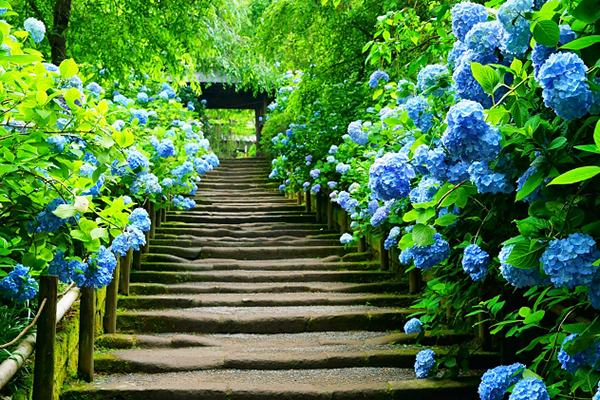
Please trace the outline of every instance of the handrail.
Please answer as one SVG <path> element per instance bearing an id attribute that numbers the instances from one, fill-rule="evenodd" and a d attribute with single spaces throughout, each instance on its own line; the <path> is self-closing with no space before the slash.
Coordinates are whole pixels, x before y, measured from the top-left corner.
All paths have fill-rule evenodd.
<path id="1" fill-rule="evenodd" d="M 37 336 L 35 332 L 24 338 L 11 357 L 0 364 L 0 389 L 2 389 L 12 378 L 34 351 Z M 79 297 L 80 291 L 78 287 L 74 287 L 65 294 L 65 296 L 57 303 L 57 324 L 63 318 L 66 313 L 72 306 Z"/>

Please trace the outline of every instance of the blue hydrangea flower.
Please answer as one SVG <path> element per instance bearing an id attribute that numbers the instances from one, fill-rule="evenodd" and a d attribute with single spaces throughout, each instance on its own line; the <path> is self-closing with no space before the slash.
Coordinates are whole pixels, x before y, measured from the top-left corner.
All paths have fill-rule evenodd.
<path id="1" fill-rule="evenodd" d="M 476 244 L 469 244 L 464 250 L 462 262 L 462 266 L 464 271 L 469 274 L 474 281 L 483 280 L 487 275 L 489 266 L 491 261 L 489 255 Z"/>
<path id="2" fill-rule="evenodd" d="M 485 92 L 479 83 L 474 77 L 472 72 L 471 63 L 476 62 L 485 65 L 499 61 L 495 55 L 482 56 L 475 52 L 467 49 L 461 57 L 456 62 L 452 78 L 454 82 L 453 88 L 460 99 L 471 100 L 480 103 L 487 108 L 491 107 L 493 103 L 490 95 Z M 500 97 L 496 93 L 495 97 L 497 101 Z"/>
<path id="3" fill-rule="evenodd" d="M 99 84 L 95 82 L 92 82 L 86 86 L 86 89 L 92 92 L 96 97 L 100 96 L 102 92 L 102 88 Z"/>
<path id="4" fill-rule="evenodd" d="M 459 41 L 464 41 L 468 32 L 478 23 L 487 21 L 488 15 L 488 11 L 484 6 L 466 1 L 457 4 L 451 9 L 452 29 L 455 36 Z"/>
<path id="5" fill-rule="evenodd" d="M 418 96 L 410 99 L 406 102 L 405 107 L 409 117 L 417 127 L 425 134 L 433 125 L 433 115 L 431 112 L 431 107 L 427 100 L 423 96 Z"/>
<path id="6" fill-rule="evenodd" d="M 517 268 L 507 262 L 514 245 L 507 245 L 502 248 L 499 254 L 499 258 L 501 263 L 500 267 L 500 271 L 502 275 L 509 283 L 517 288 L 544 285 L 549 283 L 549 280 L 543 278 L 538 267 L 529 269 Z"/>
<path id="7" fill-rule="evenodd" d="M 430 370 L 435 366 L 436 362 L 434 357 L 435 355 L 434 351 L 430 349 L 420 351 L 417 355 L 414 367 L 416 376 L 418 379 L 422 379 L 426 378 L 429 374 Z"/>
<path id="8" fill-rule="evenodd" d="M 425 203 L 433 200 L 433 198 L 439 189 L 442 185 L 442 182 L 430 176 L 426 176 L 419 182 L 418 186 L 411 190 L 409 194 L 409 197 L 412 204 L 416 204 Z"/>
<path id="9" fill-rule="evenodd" d="M 368 186 L 372 191 L 374 198 L 386 201 L 394 199 L 398 199 L 407 197 L 410 191 L 410 182 L 416 175 L 406 156 L 398 153 L 386 153 L 383 157 L 376 159 L 370 168 L 369 173 L 369 182 Z"/>
<path id="10" fill-rule="evenodd" d="M 353 237 L 352 235 L 348 233 L 344 233 L 340 238 L 340 243 L 345 244 L 347 244 L 352 243 L 353 239 Z"/>
<path id="11" fill-rule="evenodd" d="M 126 124 L 125 121 L 121 120 L 116 120 L 112 125 L 115 130 L 117 131 L 121 131 L 125 125 Z"/>
<path id="12" fill-rule="evenodd" d="M 557 115 L 567 120 L 571 120 L 583 117 L 590 110 L 592 103 L 592 94 L 586 79 L 586 74 L 587 68 L 582 59 L 576 54 L 570 52 L 554 53 L 548 59 L 541 67 L 538 74 L 537 79 L 543 90 L 542 94 L 544 99 L 544 104 L 555 111 Z"/>
<path id="13" fill-rule="evenodd" d="M 129 220 L 132 226 L 142 231 L 142 232 L 146 232 L 150 230 L 151 224 L 150 220 L 149 215 L 145 209 L 141 208 L 135 208 L 129 216 Z"/>
<path id="14" fill-rule="evenodd" d="M 481 400 L 502 400 L 508 388 L 517 382 L 522 379 L 522 375 L 526 365 L 516 363 L 508 366 L 502 365 L 488 370 L 482 377 L 478 390 Z"/>
<path id="15" fill-rule="evenodd" d="M 482 56 L 487 56 L 493 54 L 496 49 L 499 48 L 504 32 L 503 26 L 497 21 L 490 21 L 488 22 L 482 22 L 478 23 L 467 33 L 464 44 L 465 44 L 467 48 Z"/>
<path id="16" fill-rule="evenodd" d="M 286 186 L 285 184 L 281 184 L 279 187 L 279 189 L 281 192 L 285 191 L 286 187 Z"/>
<path id="17" fill-rule="evenodd" d="M 425 175 L 429 173 L 426 166 L 429 151 L 429 147 L 426 145 L 419 145 L 414 151 L 413 156 L 413 160 L 412 164 L 417 174 Z"/>
<path id="18" fill-rule="evenodd" d="M 526 170 L 526 172 L 517 179 L 517 194 L 521 190 L 527 181 L 531 176 L 537 172 L 537 168 L 534 166 L 532 166 Z M 541 183 L 537 188 L 524 198 L 520 200 L 530 203 L 533 203 L 534 201 L 539 200 L 544 198 L 541 187 Z"/>
<path id="19" fill-rule="evenodd" d="M 78 268 L 74 269 L 72 278 L 78 287 L 91 287 L 95 289 L 99 289 L 109 285 L 112 280 L 114 271 L 117 264 L 117 260 L 113 253 L 104 246 L 100 246 L 97 253 L 95 253 L 88 259 L 87 263 L 79 263 Z"/>
<path id="20" fill-rule="evenodd" d="M 338 150 L 338 146 L 334 145 L 332 145 L 329 150 L 328 153 L 329 154 L 334 155 L 332 154 L 336 154 Z"/>
<path id="21" fill-rule="evenodd" d="M 194 171 L 194 165 L 191 161 L 186 161 L 181 165 L 177 167 L 176 167 L 170 172 L 177 178 L 178 182 L 182 181 L 184 175 L 193 173 Z"/>
<path id="22" fill-rule="evenodd" d="M 379 201 L 377 200 L 370 200 L 367 206 L 367 213 L 372 216 L 372 214 L 373 216 L 379 207 Z"/>
<path id="23" fill-rule="evenodd" d="M 429 149 L 427 153 L 425 162 L 427 171 L 436 179 L 442 181 L 446 180 L 448 171 L 448 166 L 446 162 L 446 153 L 442 147 L 438 147 L 434 149 Z"/>
<path id="24" fill-rule="evenodd" d="M 312 186 L 311 191 L 315 194 L 319 193 L 321 189 L 321 185 L 320 184 L 316 184 Z"/>
<path id="25" fill-rule="evenodd" d="M 128 105 L 128 100 L 125 96 L 120 94 L 116 94 L 113 98 L 113 102 L 116 103 L 126 106 Z"/>
<path id="26" fill-rule="evenodd" d="M 172 187 L 175 183 L 175 181 L 173 179 L 169 178 L 164 178 L 162 182 L 161 183 L 162 186 L 167 187 Z"/>
<path id="27" fill-rule="evenodd" d="M 317 179 L 318 178 L 320 174 L 320 170 L 318 169 L 314 169 L 309 172 L 309 174 L 313 179 Z"/>
<path id="28" fill-rule="evenodd" d="M 200 149 L 199 144 L 194 142 L 189 142 L 184 145 L 184 150 L 185 148 L 186 155 L 191 156 L 195 155 Z"/>
<path id="29" fill-rule="evenodd" d="M 508 400 L 550 400 L 550 397 L 544 382 L 536 378 L 525 378 L 517 383 L 514 388 Z"/>
<path id="30" fill-rule="evenodd" d="M 492 171 L 485 162 L 474 162 L 468 169 L 471 182 L 476 185 L 478 192 L 482 194 L 489 193 L 503 193 L 507 194 L 513 192 L 514 188 L 510 183 L 506 175 Z"/>
<path id="31" fill-rule="evenodd" d="M 188 101 L 187 106 L 186 106 L 189 111 L 195 111 L 195 107 L 193 103 L 194 102 Z"/>
<path id="32" fill-rule="evenodd" d="M 170 139 L 164 139 L 160 141 L 160 142 L 156 147 L 157 152 L 159 156 L 159 157 L 166 158 L 171 157 L 175 155 L 175 147 L 173 141 Z"/>
<path id="33" fill-rule="evenodd" d="M 534 74 L 537 79 L 541 67 L 550 56 L 558 51 L 557 47 L 549 47 L 536 43 L 532 51 L 531 57 L 532 59 L 532 64 L 534 68 Z M 562 46 L 576 39 L 578 35 L 573 31 L 569 25 L 560 25 L 560 37 L 558 47 Z"/>
<path id="34" fill-rule="evenodd" d="M 0 291 L 5 297 L 9 297 L 18 303 L 23 303 L 34 298 L 38 291 L 39 287 L 38 283 L 30 275 L 30 268 L 18 263 L 9 274 L 0 281 Z"/>
<path id="35" fill-rule="evenodd" d="M 557 355 L 557 358 L 561 365 L 561 369 L 565 370 L 573 374 L 583 365 L 587 364 L 587 361 L 584 352 L 577 352 L 572 356 L 567 353 L 564 349 L 565 345 L 570 341 L 578 337 L 578 334 L 571 334 L 566 337 L 562 343 L 561 349 Z"/>
<path id="36" fill-rule="evenodd" d="M 450 254 L 450 247 L 448 242 L 444 240 L 440 234 L 436 233 L 434 236 L 434 243 L 430 245 L 424 246 L 414 245 L 413 247 L 403 250 L 399 256 L 399 260 L 401 263 L 406 265 L 413 261 L 415 266 L 420 269 L 427 270 L 447 259 Z"/>
<path id="37" fill-rule="evenodd" d="M 460 183 L 464 181 L 468 181 L 470 178 L 468 170 L 470 166 L 468 163 L 462 161 L 451 165 L 448 168 L 447 175 L 447 179 L 449 183 L 456 184 Z"/>
<path id="38" fill-rule="evenodd" d="M 33 40 L 36 44 L 40 43 L 44 38 L 46 32 L 46 28 L 44 23 L 32 17 L 31 17 L 24 21 L 24 28 L 30 35 Z"/>
<path id="39" fill-rule="evenodd" d="M 406 322 L 404 326 L 404 330 L 405 334 L 420 334 L 422 331 L 423 323 L 417 318 L 413 318 Z"/>
<path id="40" fill-rule="evenodd" d="M 202 156 L 211 166 L 215 168 L 219 166 L 221 164 L 217 155 L 213 153 L 209 153 Z"/>
<path id="41" fill-rule="evenodd" d="M 55 135 L 47 138 L 46 142 L 54 147 L 51 148 L 55 151 L 62 152 L 65 150 L 65 147 L 69 142 L 68 138 L 64 136 L 60 135 Z"/>
<path id="42" fill-rule="evenodd" d="M 127 160 L 130 170 L 134 170 L 139 167 L 145 168 L 149 168 L 149 161 L 146 156 L 137 150 L 129 150 L 127 154 Z"/>
<path id="43" fill-rule="evenodd" d="M 123 196 L 123 201 L 125 205 L 132 204 L 133 202 L 132 198 L 129 196 Z"/>
<path id="44" fill-rule="evenodd" d="M 389 80 L 389 75 L 385 72 L 380 70 L 376 70 L 376 71 L 372 73 L 369 79 L 369 85 L 372 89 L 378 86 L 380 80 L 382 79 L 387 83 Z"/>
<path id="45" fill-rule="evenodd" d="M 453 71 L 462 57 L 468 49 L 468 48 L 464 43 L 460 41 L 456 41 L 453 46 L 453 47 L 448 54 L 447 59 L 447 64 L 449 68 Z"/>
<path id="46" fill-rule="evenodd" d="M 59 249 L 56 253 L 51 261 L 48 266 L 48 275 L 57 275 L 60 281 L 64 283 L 68 283 L 71 281 L 72 271 L 69 266 L 68 260 L 64 259 L 64 252 Z"/>
<path id="47" fill-rule="evenodd" d="M 377 227 L 386 220 L 389 216 L 391 212 L 391 207 L 387 204 L 383 206 L 382 206 L 377 209 L 373 215 L 370 220 L 370 222 L 373 227 Z"/>
<path id="48" fill-rule="evenodd" d="M 559 239 L 551 241 L 540 259 L 543 265 L 544 272 L 549 276 L 553 284 L 557 287 L 566 286 L 569 290 L 579 285 L 587 286 L 591 284 L 598 271 L 599 267 L 594 266 L 593 263 L 600 257 L 600 253 L 596 248 L 596 244 L 593 238 L 587 234 L 575 233 L 564 239 Z"/>
<path id="49" fill-rule="evenodd" d="M 51 201 L 45 208 L 36 218 L 37 226 L 34 232 L 46 232 L 53 233 L 57 231 L 63 224 L 65 220 L 57 216 L 53 213 L 59 205 L 66 204 L 62 198 L 58 198 Z"/>
<path id="50" fill-rule="evenodd" d="M 349 164 L 341 163 L 340 163 L 336 165 L 336 172 L 341 173 L 339 174 L 343 174 L 348 173 L 351 167 Z"/>
<path id="51" fill-rule="evenodd" d="M 369 133 L 363 130 L 362 125 L 362 121 L 358 120 L 350 123 L 347 130 L 351 140 L 358 145 L 363 146 L 367 144 L 369 136 Z"/>
<path id="52" fill-rule="evenodd" d="M 397 245 L 398 243 L 399 236 L 401 232 L 400 227 L 396 226 L 390 230 L 390 231 L 387 238 L 385 239 L 384 244 L 384 248 L 387 250 Z"/>
<path id="53" fill-rule="evenodd" d="M 507 56 L 513 58 L 522 58 L 529 48 L 529 44 L 531 37 L 530 22 L 521 15 L 532 11 L 533 4 L 533 0 L 507 0 L 498 10 L 497 17 L 499 22 L 503 25 L 505 31 L 503 37 L 501 47 L 502 52 Z"/>
<path id="54" fill-rule="evenodd" d="M 149 97 L 147 93 L 143 92 L 139 92 L 136 97 L 137 97 L 137 101 L 141 103 L 147 103 L 149 99 Z"/>
<path id="55" fill-rule="evenodd" d="M 305 182 L 304 181 L 303 186 L 304 191 L 307 191 L 310 185 L 310 183 L 309 182 Z"/>
<path id="56" fill-rule="evenodd" d="M 589 286 L 588 291 L 588 300 L 594 308 L 599 309 L 600 309 L 600 283 L 599 281 L 595 281 Z"/>
<path id="57" fill-rule="evenodd" d="M 430 89 L 441 84 L 446 78 L 449 72 L 446 66 L 441 64 L 431 64 L 423 68 L 419 73 L 417 77 L 417 87 L 420 93 L 437 97 L 443 96 L 447 88 L 440 87 L 428 93 L 425 93 Z"/>
<path id="58" fill-rule="evenodd" d="M 174 89 L 171 86 L 165 82 L 164 81 L 161 85 L 162 90 L 167 93 L 168 98 L 174 98 L 176 97 L 176 93 Z"/>
<path id="59" fill-rule="evenodd" d="M 468 100 L 461 100 L 460 102 L 451 107 L 447 114 L 446 120 L 447 128 L 441 140 L 443 144 L 451 155 L 466 162 L 481 161 L 492 161 L 496 159 L 501 149 L 501 135 L 497 129 L 488 125 L 485 119 L 484 109 L 481 104 Z"/>
<path id="60" fill-rule="evenodd" d="M 148 121 L 148 112 L 144 109 L 131 109 L 131 121 L 135 120 L 136 118 L 138 121 L 139 125 L 145 125 Z"/>

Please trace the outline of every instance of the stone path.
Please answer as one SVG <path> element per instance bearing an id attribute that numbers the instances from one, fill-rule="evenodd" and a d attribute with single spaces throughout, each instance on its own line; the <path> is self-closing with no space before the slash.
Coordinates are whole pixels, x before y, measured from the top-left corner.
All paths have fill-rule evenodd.
<path id="1" fill-rule="evenodd" d="M 346 262 L 342 257 L 355 249 L 345 250 L 339 243 L 339 234 L 315 222 L 315 217 L 275 191 L 276 185 L 266 179 L 271 166 L 264 160 L 222 160 L 222 166 L 207 175 L 199 185 L 196 208 L 187 212 L 169 211 L 168 222 L 159 227 L 140 271 L 132 271 L 131 296 L 119 298 L 118 335 L 107 335 L 98 339 L 99 350 L 95 359 L 97 378 L 93 384 L 67 387 L 60 398 L 67 400 L 96 399 L 208 399 L 212 400 L 381 399 L 477 399 L 475 380 L 450 381 L 416 380 L 413 370 L 415 356 L 419 349 L 412 338 L 400 333 L 414 298 L 406 294 L 406 285 L 394 280 L 394 273 L 379 271 L 376 262 Z M 495 364 L 494 355 L 481 354 L 470 364 L 476 368 Z M 448 337 L 441 340 L 425 338 L 425 345 L 444 345 L 464 338 Z"/>

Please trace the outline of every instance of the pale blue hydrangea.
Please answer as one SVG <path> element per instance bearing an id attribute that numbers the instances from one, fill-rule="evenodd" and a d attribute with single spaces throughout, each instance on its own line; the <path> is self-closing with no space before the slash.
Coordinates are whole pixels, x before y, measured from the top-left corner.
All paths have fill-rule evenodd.
<path id="1" fill-rule="evenodd" d="M 493 54 L 496 49 L 500 47 L 501 40 L 504 34 L 504 30 L 501 24 L 497 21 L 490 21 L 486 22 L 481 22 L 476 24 L 467 34 L 464 43 L 468 49 L 482 56 L 487 56 Z"/>
<path id="2" fill-rule="evenodd" d="M 3 296 L 8 297 L 18 303 L 23 303 L 28 300 L 32 300 L 38 292 L 39 286 L 35 279 L 30 276 L 30 268 L 21 264 L 17 264 L 9 274 L 0 281 L 0 292 Z"/>
<path id="3" fill-rule="evenodd" d="M 281 184 L 279 187 L 279 189 L 281 192 L 285 191 L 286 187 L 286 186 L 285 184 Z"/>
<path id="4" fill-rule="evenodd" d="M 160 142 L 156 147 L 157 152 L 159 156 L 159 157 L 166 158 L 171 157 L 175 155 L 175 147 L 173 141 L 170 139 L 164 139 L 160 141 Z"/>
<path id="5" fill-rule="evenodd" d="M 140 251 L 140 246 L 144 246 L 146 242 L 145 236 L 143 232 L 137 228 L 133 226 L 127 226 L 126 231 L 114 238 L 109 249 L 116 254 L 122 256 L 126 256 L 129 250 L 132 249 L 136 251 Z"/>
<path id="6" fill-rule="evenodd" d="M 352 235 L 348 233 L 344 233 L 340 238 L 340 243 L 344 244 L 348 244 L 352 243 L 353 239 L 353 237 Z"/>
<path id="7" fill-rule="evenodd" d="M 213 153 L 209 153 L 202 156 L 207 162 L 209 164 L 213 167 L 215 168 L 219 166 L 221 164 L 217 155 Z"/>
<path id="8" fill-rule="evenodd" d="M 102 88 L 99 84 L 95 82 L 92 82 L 86 86 L 86 89 L 93 93 L 96 97 L 100 96 L 102 92 Z"/>
<path id="9" fill-rule="evenodd" d="M 336 154 L 338 150 L 338 146 L 334 145 L 332 145 L 329 150 L 328 153 L 329 154 L 334 155 L 332 154 Z"/>
<path id="10" fill-rule="evenodd" d="M 412 204 L 417 204 L 424 203 L 432 201 L 434 196 L 442 185 L 442 182 L 430 176 L 424 176 L 416 187 L 410 191 L 409 196 L 410 200 Z"/>
<path id="11" fill-rule="evenodd" d="M 321 185 L 320 184 L 316 184 L 312 186 L 311 191 L 315 194 L 319 193 L 321 189 Z"/>
<path id="12" fill-rule="evenodd" d="M 149 168 L 149 161 L 146 156 L 137 150 L 129 150 L 127 154 L 127 159 L 128 165 L 131 170 L 134 170 L 139 167 L 144 168 Z"/>
<path id="13" fill-rule="evenodd" d="M 151 222 L 148 214 L 146 210 L 142 208 L 137 208 L 132 211 L 128 219 L 129 219 L 130 225 L 144 232 L 149 231 L 151 226 Z"/>
<path id="14" fill-rule="evenodd" d="M 489 193 L 502 193 L 507 194 L 513 192 L 514 188 L 510 183 L 506 175 L 491 170 L 485 162 L 474 162 L 468 169 L 469 176 L 471 181 L 477 188 L 478 192 L 482 194 Z"/>
<path id="15" fill-rule="evenodd" d="M 336 165 L 336 172 L 340 173 L 341 174 L 345 174 L 349 172 L 351 168 L 350 164 L 340 163 Z"/>
<path id="16" fill-rule="evenodd" d="M 184 175 L 193 173 L 194 171 L 194 165 L 191 161 L 186 161 L 181 165 L 174 168 L 171 172 L 177 179 L 178 183 L 182 181 Z"/>
<path id="17" fill-rule="evenodd" d="M 373 88 L 377 87 L 379 83 L 382 79 L 386 82 L 390 81 L 389 80 L 389 75 L 385 72 L 380 70 L 376 70 L 376 71 L 372 73 L 369 79 L 369 85 L 372 89 Z"/>
<path id="18" fill-rule="evenodd" d="M 497 16 L 498 20 L 504 27 L 504 33 L 501 46 L 501 50 L 506 56 L 514 58 L 522 58 L 529 48 L 529 44 L 531 37 L 530 22 L 522 16 L 525 14 L 532 11 L 533 4 L 533 0 L 508 0 L 498 9 Z"/>
<path id="19" fill-rule="evenodd" d="M 530 269 L 517 268 L 507 262 L 514 245 L 507 245 L 503 246 L 499 254 L 500 263 L 500 271 L 502 275 L 509 283 L 517 288 L 536 286 L 548 284 L 550 283 L 548 279 L 543 279 L 538 266 Z"/>
<path id="20" fill-rule="evenodd" d="M 24 21 L 24 28 L 30 35 L 33 40 L 36 44 L 40 43 L 44 38 L 46 31 L 46 27 L 44 23 L 32 17 L 31 17 Z"/>
<path id="21" fill-rule="evenodd" d="M 384 248 L 387 250 L 397 245 L 398 244 L 399 236 L 401 232 L 400 227 L 396 226 L 390 230 L 390 231 L 387 237 L 384 242 Z"/>
<path id="22" fill-rule="evenodd" d="M 406 265 L 413 261 L 415 266 L 420 269 L 427 270 L 444 261 L 450 256 L 450 247 L 448 242 L 444 240 L 440 234 L 436 233 L 434 236 L 434 243 L 430 245 L 424 246 L 414 245 L 413 247 L 403 250 L 399 256 L 399 260 L 401 263 Z"/>
<path id="23" fill-rule="evenodd" d="M 398 91 L 396 91 L 397 97 L 396 102 L 398 106 L 404 105 L 410 98 L 414 97 L 414 83 L 410 82 L 406 80 L 399 80 L 397 84 Z"/>
<path id="24" fill-rule="evenodd" d="M 55 151 L 62 152 L 65 150 L 65 147 L 69 142 L 68 138 L 64 136 L 60 135 L 55 135 L 47 138 L 46 141 L 48 144 L 52 145 L 52 149 Z"/>
<path id="25" fill-rule="evenodd" d="M 464 43 L 460 41 L 456 41 L 453 46 L 453 47 L 448 54 L 447 59 L 447 64 L 449 68 L 453 71 L 458 64 L 462 57 L 468 49 L 468 48 Z"/>
<path id="26" fill-rule="evenodd" d="M 180 195 L 175 195 L 172 201 L 172 202 L 175 206 L 185 208 L 183 209 L 188 210 L 196 206 L 196 203 L 194 199 L 186 197 L 184 197 Z"/>
<path id="27" fill-rule="evenodd" d="M 413 318 L 406 322 L 404 326 L 404 330 L 405 334 L 420 334 L 422 331 L 423 323 L 417 318 Z"/>
<path id="28" fill-rule="evenodd" d="M 363 146 L 367 144 L 369 136 L 369 133 L 362 128 L 362 121 L 358 120 L 350 123 L 347 131 L 349 135 L 351 140 L 358 145 Z"/>
<path id="29" fill-rule="evenodd" d="M 319 176 L 321 171 L 318 169 L 314 169 L 309 172 L 309 174 L 313 179 L 317 179 Z"/>
<path id="30" fill-rule="evenodd" d="M 442 181 L 446 180 L 447 175 L 448 171 L 448 166 L 446 162 L 446 155 L 445 151 L 442 147 L 438 147 L 434 149 L 429 149 L 427 153 L 425 163 L 427 171 L 435 178 Z"/>
<path id="31" fill-rule="evenodd" d="M 596 244 L 593 238 L 587 234 L 575 233 L 564 239 L 557 239 L 550 242 L 540 259 L 543 265 L 544 272 L 549 276 L 553 284 L 557 287 L 565 287 L 571 289 L 579 285 L 587 286 L 592 284 L 594 278 L 598 272 L 599 267 L 594 266 L 593 263 L 600 258 L 600 253 L 596 248 Z"/>
<path id="32" fill-rule="evenodd" d="M 451 107 L 447 114 L 446 118 L 447 128 L 441 140 L 443 144 L 451 155 L 456 158 L 466 162 L 481 161 L 494 161 L 498 156 L 501 149 L 501 135 L 497 129 L 489 125 L 485 120 L 485 116 L 483 106 L 476 102 L 468 100 L 461 100 L 460 102 Z"/>
<path id="33" fill-rule="evenodd" d="M 550 400 L 550 397 L 544 382 L 536 378 L 525 378 L 517 383 L 514 388 L 508 400 Z"/>
<path id="34" fill-rule="evenodd" d="M 148 121 L 148 112 L 144 109 L 131 109 L 131 119 L 129 120 L 133 121 L 137 118 L 139 125 L 145 125 Z"/>
<path id="35" fill-rule="evenodd" d="M 128 105 L 128 100 L 125 96 L 121 94 L 118 94 L 113 97 L 113 102 L 116 103 L 126 106 Z"/>
<path id="36" fill-rule="evenodd" d="M 377 227 L 381 225 L 389 216 L 391 212 L 391 208 L 388 203 L 386 205 L 379 207 L 378 208 L 370 219 L 370 222 L 373 227 Z"/>
<path id="37" fill-rule="evenodd" d="M 112 125 L 115 130 L 117 131 L 121 131 L 125 125 L 126 124 L 125 121 L 121 120 L 116 120 Z"/>
<path id="38" fill-rule="evenodd" d="M 188 101 L 187 106 L 186 104 L 186 108 L 190 111 L 195 111 L 195 107 L 193 103 L 194 102 Z"/>
<path id="39" fill-rule="evenodd" d="M 326 157 L 326 161 L 329 163 L 336 163 L 337 161 L 333 155 L 331 155 Z"/>
<path id="40" fill-rule="evenodd" d="M 164 81 L 161 85 L 162 90 L 167 93 L 168 98 L 174 98 L 176 97 L 176 93 L 174 89 L 168 84 L 165 82 Z"/>
<path id="41" fill-rule="evenodd" d="M 447 179 L 449 183 L 454 184 L 458 184 L 464 181 L 468 181 L 470 178 L 468 170 L 470 166 L 467 162 L 462 161 L 449 166 L 447 172 Z"/>
<path id="42" fill-rule="evenodd" d="M 537 79 L 539 72 L 541 67 L 547 60 L 550 56 L 558 51 L 557 47 L 549 47 L 536 43 L 532 51 L 531 57 L 532 59 L 532 64 L 534 68 L 534 74 Z M 562 46 L 576 39 L 578 35 L 573 31 L 569 25 L 560 25 L 560 37 L 558 47 Z"/>
<path id="43" fill-rule="evenodd" d="M 478 23 L 487 21 L 488 15 L 488 11 L 484 6 L 466 1 L 459 3 L 453 7 L 451 11 L 452 29 L 455 36 L 459 41 L 464 41 L 468 32 Z"/>
<path id="44" fill-rule="evenodd" d="M 484 280 L 487 275 L 489 266 L 491 261 L 489 255 L 476 244 L 469 244 L 464 250 L 462 262 L 462 266 L 464 271 L 469 274 L 474 281 Z"/>
<path id="45" fill-rule="evenodd" d="M 430 95 L 440 97 L 444 95 L 446 88 L 442 87 L 439 87 L 429 92 L 430 89 L 443 83 L 449 74 L 449 72 L 446 66 L 441 64 L 430 64 L 423 68 L 419 73 L 417 77 L 417 87 L 421 94 Z"/>
<path id="46" fill-rule="evenodd" d="M 435 355 L 434 351 L 430 349 L 420 351 L 417 355 L 414 367 L 416 376 L 419 380 L 428 377 L 430 370 L 435 366 L 436 362 L 434 357 Z"/>
<path id="47" fill-rule="evenodd" d="M 425 134 L 433 125 L 433 115 L 431 112 L 431 107 L 427 100 L 423 96 L 418 96 L 410 99 L 406 102 L 405 107 L 409 117 L 412 120 L 416 127 L 420 129 Z"/>
<path id="48" fill-rule="evenodd" d="M 542 94 L 544 99 L 544 104 L 555 111 L 557 115 L 567 120 L 571 120 L 583 117 L 590 110 L 592 103 L 592 94 L 586 79 L 586 74 L 587 68 L 582 59 L 574 53 L 569 52 L 553 53 L 541 67 L 538 74 L 537 79 L 543 90 Z"/>
<path id="49" fill-rule="evenodd" d="M 95 289 L 99 289 L 109 285 L 112 280 L 114 271 L 117 264 L 116 256 L 104 246 L 100 246 L 97 252 L 88 258 L 87 264 L 78 262 L 78 266 L 74 268 L 72 278 L 75 283 L 78 287 L 91 287 Z"/>
<path id="50" fill-rule="evenodd" d="M 149 97 L 147 93 L 143 92 L 139 92 L 136 97 L 137 97 L 137 101 L 141 103 L 146 103 L 149 101 Z"/>
<path id="51" fill-rule="evenodd" d="M 369 182 L 368 186 L 372 191 L 374 198 L 386 201 L 394 199 L 398 199 L 407 197 L 410 191 L 410 181 L 416 176 L 413 168 L 408 161 L 407 157 L 398 153 L 386 153 L 383 157 L 376 159 L 370 168 L 369 173 Z"/>
<path id="52" fill-rule="evenodd" d="M 199 175 L 203 175 L 207 172 L 212 170 L 213 168 L 210 164 L 203 159 L 201 158 L 195 158 L 194 161 L 194 166 L 196 170 L 196 171 Z"/>
<path id="53" fill-rule="evenodd" d="M 523 373 L 525 369 L 525 365 L 518 363 L 516 363 L 508 366 L 502 365 L 489 370 L 482 376 L 478 391 L 481 400 L 502 400 L 508 388 L 517 382 L 522 379 Z"/>

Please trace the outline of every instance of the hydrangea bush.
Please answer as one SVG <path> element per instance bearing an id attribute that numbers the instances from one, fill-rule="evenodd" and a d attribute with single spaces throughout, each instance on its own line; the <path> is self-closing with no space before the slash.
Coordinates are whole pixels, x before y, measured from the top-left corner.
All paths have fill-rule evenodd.
<path id="1" fill-rule="evenodd" d="M 311 72 L 289 72 L 282 77 L 282 85 L 290 88 L 273 103 L 266 128 L 285 115 L 294 122 L 272 137 L 273 179 L 281 180 L 281 191 L 299 191 L 319 184 L 319 193 L 340 205 L 349 215 L 353 232 L 340 238 L 346 244 L 365 235 L 377 235 L 407 269 L 420 269 L 427 284 L 416 306 L 419 323 L 434 331 L 449 327 L 464 331 L 472 328 L 474 316 L 480 315 L 493 334 L 512 337 L 543 328 L 524 351 L 534 353 L 530 363 L 496 367 L 484 375 L 479 391 L 481 399 L 505 399 L 545 398 L 576 393 L 589 398 L 597 392 L 599 351 L 594 338 L 600 331 L 596 324 L 568 324 L 565 317 L 572 312 L 594 315 L 600 307 L 600 254 L 595 243 L 600 235 L 597 155 L 600 151 L 600 87 L 596 77 L 600 55 L 593 47 L 600 7 L 594 4 L 594 18 L 575 2 L 510 0 L 489 3 L 494 9 L 466 1 L 448 7 L 437 3 L 431 5 L 431 19 L 426 23 L 406 9 L 379 17 L 376 37 L 365 46 L 372 74 L 357 75 L 315 91 L 311 86 Z M 465 348 L 447 356 L 435 357 L 428 350 L 418 356 L 416 366 L 418 377 L 427 376 L 433 365 L 459 370 Z M 415 319 L 405 327 L 408 334 L 420 331 Z M 561 316 L 550 311 L 558 303 L 565 305 Z"/>

